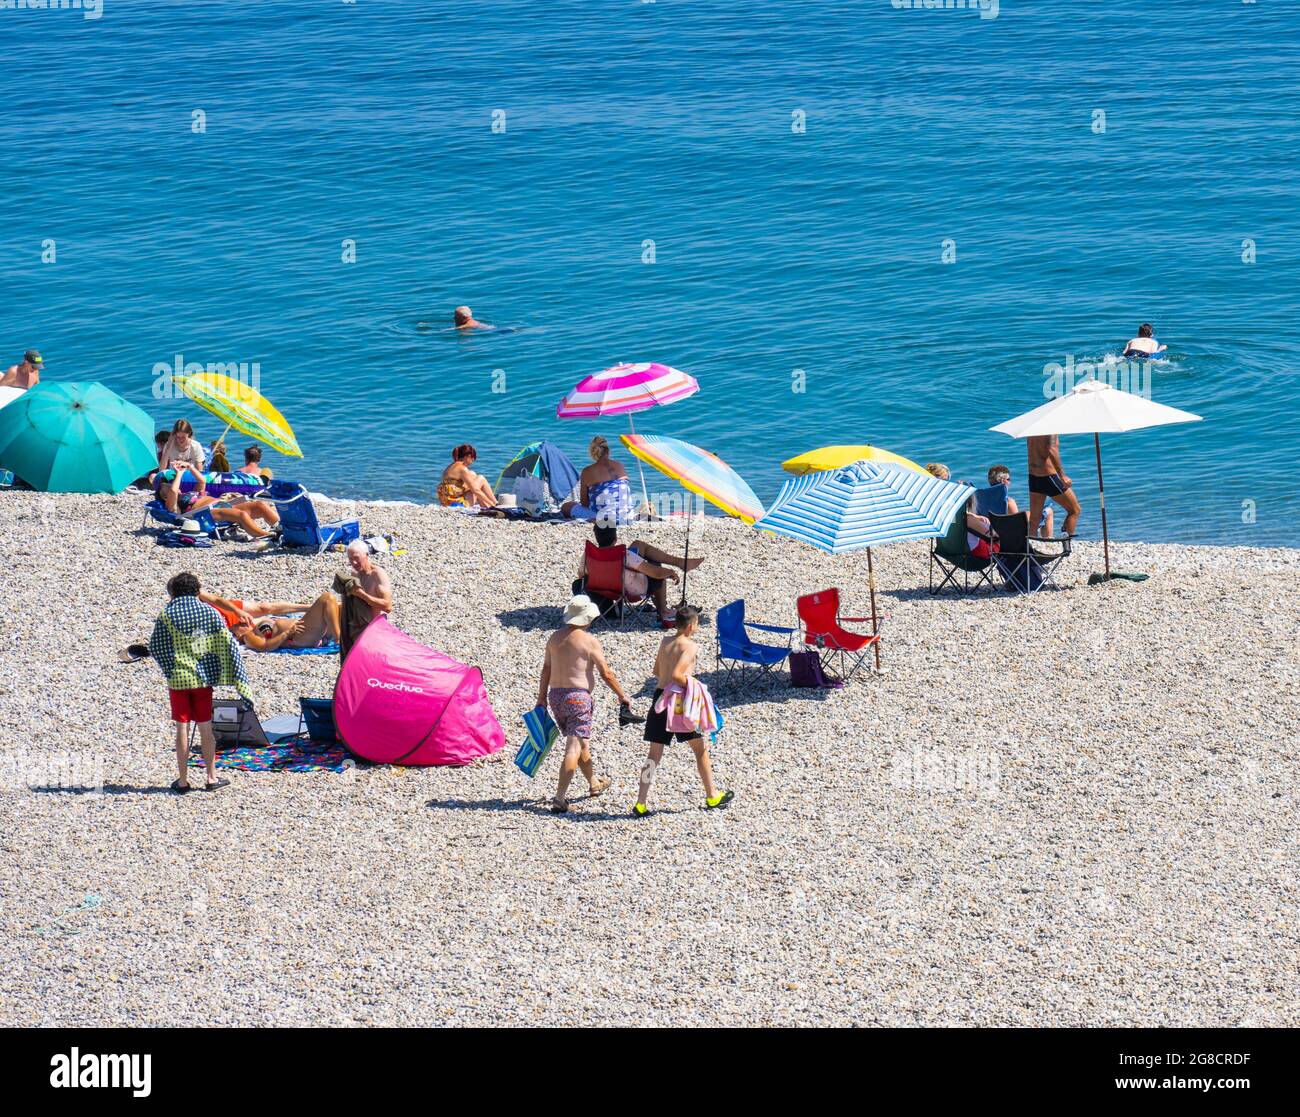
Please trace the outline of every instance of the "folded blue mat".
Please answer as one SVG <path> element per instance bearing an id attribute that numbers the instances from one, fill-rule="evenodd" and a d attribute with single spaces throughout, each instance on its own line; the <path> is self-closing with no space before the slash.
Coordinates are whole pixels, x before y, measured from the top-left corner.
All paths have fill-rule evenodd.
<path id="1" fill-rule="evenodd" d="M 320 646 L 303 648 L 283 646 L 265 654 L 312 655 L 338 655 L 341 649 L 339 643 L 328 643 Z"/>

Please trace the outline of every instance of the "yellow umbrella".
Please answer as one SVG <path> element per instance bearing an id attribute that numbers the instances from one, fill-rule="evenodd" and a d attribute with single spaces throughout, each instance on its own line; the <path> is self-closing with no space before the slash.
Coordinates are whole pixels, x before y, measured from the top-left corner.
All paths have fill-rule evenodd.
<path id="1" fill-rule="evenodd" d="M 222 441 L 231 426 L 248 436 L 264 443 L 283 454 L 294 457 L 303 457 L 292 429 L 279 411 L 255 389 L 223 374 L 206 372 L 188 376 L 172 376 L 185 395 L 227 424 Z"/>
<path id="2" fill-rule="evenodd" d="M 925 468 L 906 458 L 886 450 L 868 445 L 833 445 L 806 452 L 781 463 L 785 471 L 799 475 L 836 469 L 860 460 L 876 462 L 892 462 L 925 474 Z"/>

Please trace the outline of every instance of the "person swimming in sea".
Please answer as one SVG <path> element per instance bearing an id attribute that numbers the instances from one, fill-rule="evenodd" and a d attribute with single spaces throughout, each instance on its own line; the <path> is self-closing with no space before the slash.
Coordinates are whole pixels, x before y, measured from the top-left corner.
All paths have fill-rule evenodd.
<path id="1" fill-rule="evenodd" d="M 1149 358 L 1165 351 L 1168 346 L 1158 343 L 1153 334 L 1153 327 L 1148 323 L 1144 323 L 1139 326 L 1138 336 L 1130 340 L 1127 344 L 1123 354 L 1123 358 Z"/>
<path id="2" fill-rule="evenodd" d="M 470 306 L 457 306 L 454 311 L 454 327 L 459 330 L 482 329 L 494 329 L 491 325 L 480 322 L 474 319 Z"/>

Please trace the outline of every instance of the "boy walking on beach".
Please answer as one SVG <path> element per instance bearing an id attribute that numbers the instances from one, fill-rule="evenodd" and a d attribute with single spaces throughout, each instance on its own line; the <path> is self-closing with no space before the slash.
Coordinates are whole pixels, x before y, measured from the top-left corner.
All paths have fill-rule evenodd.
<path id="1" fill-rule="evenodd" d="M 170 786 L 173 792 L 185 793 L 191 790 L 188 774 L 190 724 L 197 725 L 206 775 L 205 791 L 214 791 L 229 784 L 226 778 L 218 778 L 215 768 L 215 739 L 212 732 L 213 686 L 233 684 L 246 699 L 252 696 L 238 648 L 219 611 L 199 599 L 200 582 L 192 573 L 178 573 L 168 582 L 170 602 L 156 621 L 149 643 L 150 653 L 168 682 L 171 713 L 175 728 L 175 743 L 178 777 Z"/>
<path id="2" fill-rule="evenodd" d="M 608 778 L 596 779 L 590 751 L 590 740 L 592 729 L 594 676 L 597 671 L 618 698 L 622 709 L 620 721 L 629 720 L 631 703 L 613 671 L 606 662 L 600 641 L 586 629 L 599 614 L 599 609 L 587 595 L 576 595 L 564 610 L 562 627 L 552 634 L 547 641 L 538 694 L 538 706 L 548 706 L 559 730 L 565 738 L 566 748 L 552 810 L 555 814 L 569 811 L 567 791 L 576 769 L 580 767 L 589 784 L 591 796 L 597 796 L 609 786 Z"/>
<path id="3" fill-rule="evenodd" d="M 708 747 L 698 729 L 690 733 L 670 732 L 667 727 L 668 710 L 655 710 L 664 691 L 674 685 L 684 690 L 689 684 L 696 665 L 698 647 L 693 638 L 699 626 L 699 609 L 685 604 L 675 613 L 675 631 L 661 640 L 655 660 L 656 689 L 643 737 L 650 745 L 646 764 L 641 775 L 639 798 L 633 808 L 634 817 L 644 817 L 649 814 L 647 802 L 651 782 L 662 757 L 664 746 L 675 740 L 688 742 L 694 754 L 697 767 L 706 794 L 705 809 L 725 808 L 735 797 L 732 791 L 718 793 L 714 784 Z"/>

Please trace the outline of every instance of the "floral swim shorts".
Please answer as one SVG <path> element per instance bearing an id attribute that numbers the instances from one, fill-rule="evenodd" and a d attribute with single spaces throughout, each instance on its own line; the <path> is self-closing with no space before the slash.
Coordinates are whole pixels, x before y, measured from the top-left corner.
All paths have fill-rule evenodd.
<path id="1" fill-rule="evenodd" d="M 561 734 L 566 737 L 571 736 L 589 739 L 591 735 L 593 716 L 593 702 L 591 692 L 582 688 L 553 688 L 548 689 L 548 701 L 551 713 Z"/>

